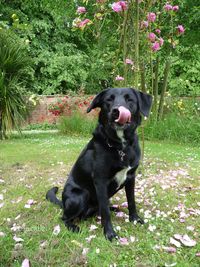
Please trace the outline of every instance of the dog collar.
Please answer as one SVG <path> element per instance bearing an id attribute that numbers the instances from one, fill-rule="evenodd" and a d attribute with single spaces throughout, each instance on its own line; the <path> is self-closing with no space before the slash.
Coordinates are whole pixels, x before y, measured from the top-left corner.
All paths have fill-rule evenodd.
<path id="1" fill-rule="evenodd" d="M 120 160 L 123 161 L 124 160 L 124 156 L 127 155 L 122 151 L 124 150 L 121 150 L 117 149 L 118 153 L 120 157 Z M 108 147 L 113 148 L 112 144 L 111 146 L 107 141 Z"/>

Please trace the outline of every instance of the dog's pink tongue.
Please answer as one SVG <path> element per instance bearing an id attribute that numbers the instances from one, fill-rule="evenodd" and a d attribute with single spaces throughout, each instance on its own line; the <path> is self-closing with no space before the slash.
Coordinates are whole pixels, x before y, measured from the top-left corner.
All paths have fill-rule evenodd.
<path id="1" fill-rule="evenodd" d="M 115 122 L 119 122 L 118 123 L 123 125 L 124 124 L 131 121 L 131 114 L 129 110 L 122 106 L 121 105 L 118 109 L 119 111 L 119 115 L 118 119 L 115 120 Z"/>

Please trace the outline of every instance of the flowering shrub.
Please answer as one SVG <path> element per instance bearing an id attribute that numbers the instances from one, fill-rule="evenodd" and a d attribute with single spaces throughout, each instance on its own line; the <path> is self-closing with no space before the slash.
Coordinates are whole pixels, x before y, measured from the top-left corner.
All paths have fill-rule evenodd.
<path id="1" fill-rule="evenodd" d="M 112 73 L 114 82 L 117 86 L 131 86 L 140 87 L 144 91 L 148 91 L 153 94 L 157 102 L 158 91 L 161 91 L 161 96 L 159 106 L 155 105 L 153 109 L 157 117 L 157 113 L 161 114 L 158 118 L 162 118 L 164 98 L 167 87 L 169 72 L 173 54 L 179 43 L 179 38 L 184 34 L 185 30 L 184 25 L 178 24 L 177 15 L 179 11 L 179 6 L 172 1 L 168 2 L 164 1 L 143 1 L 139 0 L 119 1 L 112 2 L 110 1 L 97 1 L 94 4 L 84 0 L 85 6 L 77 6 L 77 12 L 80 16 L 75 19 L 73 24 L 76 29 L 88 29 L 93 32 L 94 36 L 100 38 L 101 32 L 103 27 L 112 27 L 116 34 L 115 42 L 119 42 L 119 47 L 114 56 L 113 69 Z M 158 60 L 161 56 L 165 62 L 165 67 L 163 74 L 162 88 L 158 90 L 159 69 Z M 155 67 L 155 61 L 158 66 Z M 149 77 L 147 81 L 145 76 Z M 158 69 L 156 73 L 154 69 Z"/>
<path id="2" fill-rule="evenodd" d="M 93 99 L 93 96 L 87 96 L 75 97 L 65 96 L 63 99 L 59 98 L 54 102 L 49 105 L 48 110 L 51 113 L 56 116 L 66 115 L 66 114 L 70 115 L 74 112 L 79 111 L 86 110 L 90 103 Z"/>

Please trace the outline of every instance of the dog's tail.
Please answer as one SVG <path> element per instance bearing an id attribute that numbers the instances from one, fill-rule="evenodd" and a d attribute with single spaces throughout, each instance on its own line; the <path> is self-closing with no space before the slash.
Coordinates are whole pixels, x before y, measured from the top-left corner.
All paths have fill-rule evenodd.
<path id="1" fill-rule="evenodd" d="M 61 200 L 59 200 L 56 196 L 57 191 L 58 193 L 58 187 L 54 187 L 49 190 L 48 191 L 46 195 L 46 199 L 55 204 L 59 206 L 61 207 L 59 208 L 63 208 L 63 205 Z"/>

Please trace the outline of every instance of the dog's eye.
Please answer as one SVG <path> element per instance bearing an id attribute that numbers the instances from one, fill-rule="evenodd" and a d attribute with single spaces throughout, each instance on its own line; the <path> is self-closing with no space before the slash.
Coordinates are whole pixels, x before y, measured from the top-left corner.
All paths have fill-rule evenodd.
<path id="1" fill-rule="evenodd" d="M 112 95 L 107 99 L 107 102 L 112 102 L 114 99 L 115 97 L 116 96 Z"/>
<path id="2" fill-rule="evenodd" d="M 131 99 L 129 95 L 125 95 L 124 97 L 127 102 L 134 102 L 134 100 L 132 98 Z"/>

